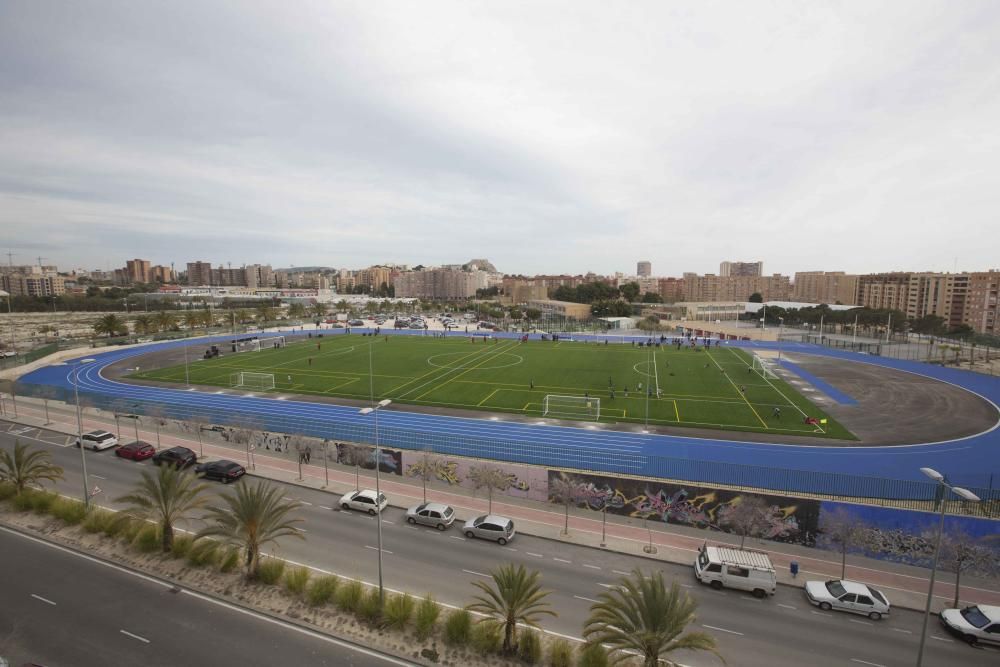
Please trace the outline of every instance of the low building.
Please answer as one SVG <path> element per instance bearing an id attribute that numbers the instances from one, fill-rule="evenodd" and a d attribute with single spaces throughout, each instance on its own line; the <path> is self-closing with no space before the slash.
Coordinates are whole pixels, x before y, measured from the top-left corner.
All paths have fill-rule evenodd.
<path id="1" fill-rule="evenodd" d="M 573 319 L 589 319 L 591 315 L 591 308 L 589 304 L 553 300 L 545 299 L 540 300 L 532 300 L 528 302 L 528 307 L 540 310 L 544 315 L 562 317 Z"/>

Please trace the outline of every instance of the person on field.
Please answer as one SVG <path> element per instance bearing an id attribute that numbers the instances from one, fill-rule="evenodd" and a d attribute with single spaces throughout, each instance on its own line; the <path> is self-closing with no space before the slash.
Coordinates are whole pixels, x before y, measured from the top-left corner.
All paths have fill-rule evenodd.
<path id="1" fill-rule="evenodd" d="M 772 416 L 780 421 L 781 417 L 781 412 L 780 407 L 775 406 L 772 412 Z"/>

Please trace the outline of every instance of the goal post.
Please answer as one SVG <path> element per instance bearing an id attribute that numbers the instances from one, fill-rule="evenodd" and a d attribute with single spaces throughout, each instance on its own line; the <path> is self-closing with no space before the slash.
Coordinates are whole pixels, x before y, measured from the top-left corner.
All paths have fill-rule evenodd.
<path id="1" fill-rule="evenodd" d="M 763 378 L 767 380 L 777 379 L 777 376 L 771 367 L 771 365 L 758 355 L 755 353 L 752 358 L 752 370 Z"/>
<path id="2" fill-rule="evenodd" d="M 269 373 L 249 372 L 237 372 L 231 374 L 230 382 L 230 386 L 234 388 L 243 388 L 263 391 L 275 388 L 274 375 Z"/>
<path id="3" fill-rule="evenodd" d="M 543 416 L 571 419 L 592 420 L 597 421 L 600 417 L 600 398 L 596 397 L 557 395 L 545 395 L 543 406 Z"/>
<path id="4" fill-rule="evenodd" d="M 258 352 L 264 350 L 285 347 L 286 341 L 284 336 L 273 336 L 262 339 L 255 335 L 241 338 L 236 338 L 232 340 L 232 352 Z"/>

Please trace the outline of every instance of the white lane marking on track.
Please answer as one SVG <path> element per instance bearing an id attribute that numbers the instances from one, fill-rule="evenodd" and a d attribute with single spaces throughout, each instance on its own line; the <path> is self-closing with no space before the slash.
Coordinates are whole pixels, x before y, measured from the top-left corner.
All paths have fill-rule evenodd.
<path id="1" fill-rule="evenodd" d="M 740 636 L 744 636 L 744 633 L 739 632 L 711 625 L 703 624 L 702 627 L 723 632 Z"/>
<path id="2" fill-rule="evenodd" d="M 600 602 L 594 599 L 582 596 L 574 595 L 573 597 L 580 600 L 594 603 L 598 603 Z"/>
<path id="3" fill-rule="evenodd" d="M 123 629 L 120 629 L 120 633 L 132 638 L 140 641 L 144 643 L 149 644 L 150 640 L 138 635 L 134 634 Z"/>
<path id="4" fill-rule="evenodd" d="M 365 548 L 368 549 L 378 551 L 377 547 L 370 546 L 365 544 Z M 394 553 L 393 552 L 383 548 L 381 552 L 392 555 Z"/>
<path id="5" fill-rule="evenodd" d="M 48 604 L 54 606 L 58 603 L 38 595 L 31 593 L 31 597 Z"/>
<path id="6" fill-rule="evenodd" d="M 486 578 L 490 578 L 490 575 L 478 572 L 465 569 L 462 570 L 462 571 L 469 574 Z"/>
<path id="7" fill-rule="evenodd" d="M 867 665 L 874 667 L 886 667 L 884 665 L 877 663 L 870 662 L 863 660 L 855 658 L 851 658 L 851 662 Z"/>

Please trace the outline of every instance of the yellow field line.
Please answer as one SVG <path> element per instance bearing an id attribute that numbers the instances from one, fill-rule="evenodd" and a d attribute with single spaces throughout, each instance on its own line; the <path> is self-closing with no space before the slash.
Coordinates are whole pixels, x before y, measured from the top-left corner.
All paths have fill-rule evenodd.
<path id="1" fill-rule="evenodd" d="M 769 429 L 768 424 L 761 418 L 759 414 L 753 406 L 747 399 L 745 395 L 727 373 L 726 377 L 733 386 L 735 390 L 747 405 L 753 412 L 765 429 Z M 710 359 L 721 371 L 723 369 L 707 349 L 706 348 L 705 353 Z"/>
<path id="2" fill-rule="evenodd" d="M 500 390 L 499 388 L 498 388 L 493 391 L 481 401 L 477 404 L 477 406 L 481 406 L 493 396 L 496 392 Z"/>
<path id="3" fill-rule="evenodd" d="M 676 400 L 673 400 L 675 410 L 675 414 L 676 420 L 679 424 L 681 421 L 679 415 L 678 405 Z"/>

